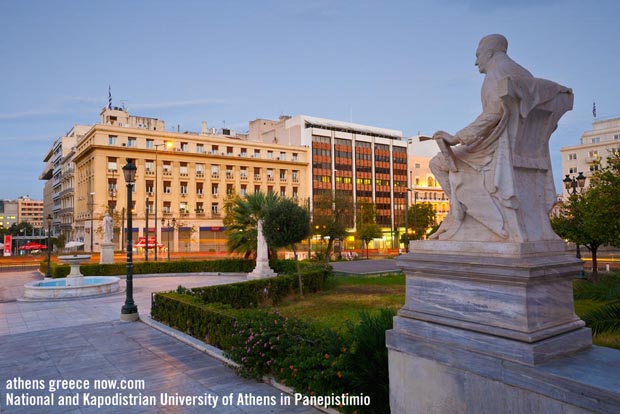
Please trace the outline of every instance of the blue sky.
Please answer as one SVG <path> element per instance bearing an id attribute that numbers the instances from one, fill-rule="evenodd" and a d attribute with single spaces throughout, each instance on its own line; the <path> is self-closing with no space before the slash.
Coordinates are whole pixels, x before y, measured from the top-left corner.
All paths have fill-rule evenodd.
<path id="1" fill-rule="evenodd" d="M 406 136 L 442 129 L 454 133 L 475 118 L 480 110 L 480 89 L 483 78 L 474 65 L 476 44 L 483 35 L 502 32 L 509 40 L 509 55 L 538 77 L 550 79 L 574 89 L 575 109 L 563 118 L 551 141 L 556 183 L 560 180 L 559 147 L 576 144 L 582 132 L 592 127 L 592 100 L 596 101 L 598 118 L 620 116 L 620 24 L 620 1 L 503 0 L 381 1 L 295 0 L 283 1 L 127 1 L 123 2 L 0 0 L 0 136 L 3 152 L 0 162 L 0 199 L 27 195 L 41 200 L 43 183 L 37 179 L 44 166 L 42 160 L 52 141 L 77 124 L 97 123 L 111 84 L 114 105 L 126 105 L 130 113 L 164 119 L 169 128 L 198 131 L 202 120 L 217 128 L 225 126 L 244 132 L 251 119 L 303 114 L 402 130 Z M 424 148 L 422 154 L 431 155 L 435 149 Z"/>

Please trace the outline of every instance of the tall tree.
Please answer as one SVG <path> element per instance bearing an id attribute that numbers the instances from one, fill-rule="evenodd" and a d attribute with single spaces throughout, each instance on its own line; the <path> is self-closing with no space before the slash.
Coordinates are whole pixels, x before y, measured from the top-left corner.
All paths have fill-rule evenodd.
<path id="1" fill-rule="evenodd" d="M 369 242 L 376 238 L 380 238 L 382 234 L 380 226 L 374 222 L 368 222 L 370 223 L 365 223 L 361 225 L 358 229 L 357 233 L 357 237 L 365 243 L 366 247 L 366 253 L 367 259 L 369 256 L 368 252 L 369 248 Z"/>
<path id="2" fill-rule="evenodd" d="M 257 236 L 258 220 L 263 219 L 267 211 L 275 205 L 280 198 L 272 192 L 264 193 L 259 191 L 255 193 L 247 194 L 243 197 L 234 196 L 229 198 L 225 204 L 224 209 L 225 214 L 224 223 L 226 227 L 227 241 L 227 247 L 229 252 L 237 252 L 249 257 L 256 252 L 257 244 Z"/>
<path id="3" fill-rule="evenodd" d="M 313 202 L 313 233 L 327 239 L 327 246 L 325 256 L 325 264 L 328 265 L 334 241 L 338 239 L 342 239 L 347 236 L 347 228 L 352 227 L 353 207 L 353 202 L 351 196 L 337 192 L 326 191 L 315 195 Z"/>
<path id="4" fill-rule="evenodd" d="M 426 231 L 434 225 L 436 221 L 436 214 L 431 203 L 422 202 L 424 203 L 417 203 L 409 207 L 408 214 L 408 225 L 411 232 L 408 238 L 410 240 L 420 240 L 426 235 Z"/>
<path id="5" fill-rule="evenodd" d="M 303 290 L 301 273 L 297 255 L 296 243 L 303 241 L 310 234 L 309 225 L 310 217 L 308 211 L 298 205 L 293 200 L 287 199 L 282 199 L 267 211 L 264 217 L 264 224 L 263 228 L 267 242 L 274 247 L 284 247 L 289 246 L 293 252 L 297 269 L 299 290 L 301 296 L 303 297 Z"/>
<path id="6" fill-rule="evenodd" d="M 572 195 L 563 206 L 559 215 L 551 219 L 551 223 L 554 230 L 560 237 L 586 247 L 592 253 L 592 272 L 591 281 L 599 282 L 597 259 L 598 247 L 607 245 L 620 246 L 620 157 L 619 153 L 613 153 L 608 159 L 607 166 L 593 175 L 589 188 L 579 195 Z"/>

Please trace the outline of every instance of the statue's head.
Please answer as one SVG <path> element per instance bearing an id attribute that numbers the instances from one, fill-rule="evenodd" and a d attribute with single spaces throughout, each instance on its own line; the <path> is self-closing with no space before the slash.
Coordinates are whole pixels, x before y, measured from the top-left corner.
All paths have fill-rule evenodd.
<path id="1" fill-rule="evenodd" d="M 481 73 L 486 73 L 488 67 L 488 63 L 497 52 L 506 53 L 508 45 L 507 39 L 503 35 L 497 34 L 484 36 L 480 41 L 476 53 L 476 65 Z"/>

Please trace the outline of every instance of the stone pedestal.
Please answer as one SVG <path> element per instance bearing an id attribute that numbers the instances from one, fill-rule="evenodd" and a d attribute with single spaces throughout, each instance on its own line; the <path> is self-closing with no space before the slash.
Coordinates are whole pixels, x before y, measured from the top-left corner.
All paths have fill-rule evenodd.
<path id="1" fill-rule="evenodd" d="M 100 260 L 100 264 L 114 264 L 114 248 L 115 244 L 110 242 L 102 242 L 101 245 Z"/>
<path id="2" fill-rule="evenodd" d="M 603 393 L 617 404 L 620 400 L 617 387 L 615 394 L 605 387 L 592 389 L 570 373 L 565 374 L 567 384 L 559 393 L 553 375 L 548 375 L 543 367 L 551 361 L 560 361 L 591 349 L 591 333 L 574 313 L 572 280 L 581 269 L 582 263 L 566 251 L 562 241 L 526 243 L 487 243 L 443 241 L 412 242 L 412 252 L 397 259 L 407 276 L 406 301 L 394 321 L 394 329 L 387 333 L 390 369 L 391 414 L 433 413 L 488 413 L 605 412 L 601 400 L 593 404 L 592 399 Z M 573 372 L 593 370 L 587 358 L 573 363 Z M 620 351 L 606 356 L 618 355 L 602 366 L 620 366 Z M 620 383 L 620 374 L 614 374 L 616 383 Z M 600 375 L 611 375 L 612 370 Z"/>
<path id="3" fill-rule="evenodd" d="M 277 274 L 270 268 L 268 260 L 257 260 L 255 269 L 247 275 L 248 280 L 252 280 L 259 279 L 268 278 L 277 276 Z"/>

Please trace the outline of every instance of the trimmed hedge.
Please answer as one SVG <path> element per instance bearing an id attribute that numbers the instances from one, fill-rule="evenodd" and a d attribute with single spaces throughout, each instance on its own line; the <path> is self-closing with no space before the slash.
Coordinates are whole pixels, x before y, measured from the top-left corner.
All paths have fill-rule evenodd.
<path id="1" fill-rule="evenodd" d="M 255 266 L 255 260 L 237 259 L 223 259 L 219 260 L 189 261 L 167 261 L 133 262 L 133 274 L 180 273 L 217 272 L 251 272 Z M 80 267 L 81 273 L 86 276 L 113 276 L 126 274 L 126 263 L 117 263 L 113 264 L 85 264 Z M 291 260 L 270 260 L 270 267 L 277 273 L 289 273 L 295 270 L 295 263 Z M 53 278 L 62 278 L 68 276 L 71 266 L 57 263 L 51 263 L 51 273 Z M 47 261 L 41 261 L 39 269 L 42 273 L 46 273 L 47 269 Z"/>
<path id="2" fill-rule="evenodd" d="M 389 395 L 387 350 L 385 346 L 385 331 L 392 328 L 393 310 L 380 310 L 376 312 L 363 314 L 359 325 L 350 325 L 346 333 L 340 335 L 329 329 L 261 309 L 233 309 L 226 305 L 210 303 L 206 305 L 194 296 L 171 292 L 157 294 L 151 312 L 153 318 L 225 351 L 225 355 L 241 365 L 236 370 L 243 377 L 260 379 L 263 375 L 271 375 L 278 381 L 306 395 L 340 395 L 346 393 L 353 395 L 365 394 L 371 397 L 371 406 L 352 406 L 339 408 L 342 412 L 376 414 L 389 412 Z"/>
<path id="3" fill-rule="evenodd" d="M 237 309 L 255 307 L 259 305 L 280 303 L 285 296 L 298 291 L 298 280 L 296 274 L 287 274 L 271 278 L 247 281 L 230 284 L 194 288 L 190 289 L 181 288 L 176 292 L 187 294 L 199 298 L 202 303 L 222 303 Z M 326 283 L 331 273 L 322 267 L 306 267 L 302 272 L 302 282 L 305 292 L 316 292 L 324 289 Z"/>
<path id="4" fill-rule="evenodd" d="M 170 293 L 156 293 L 151 310 L 151 315 L 153 319 L 166 324 L 178 330 L 217 347 L 223 347 L 236 321 L 234 310 L 220 304 L 204 304 L 196 297 L 169 292 Z"/>

